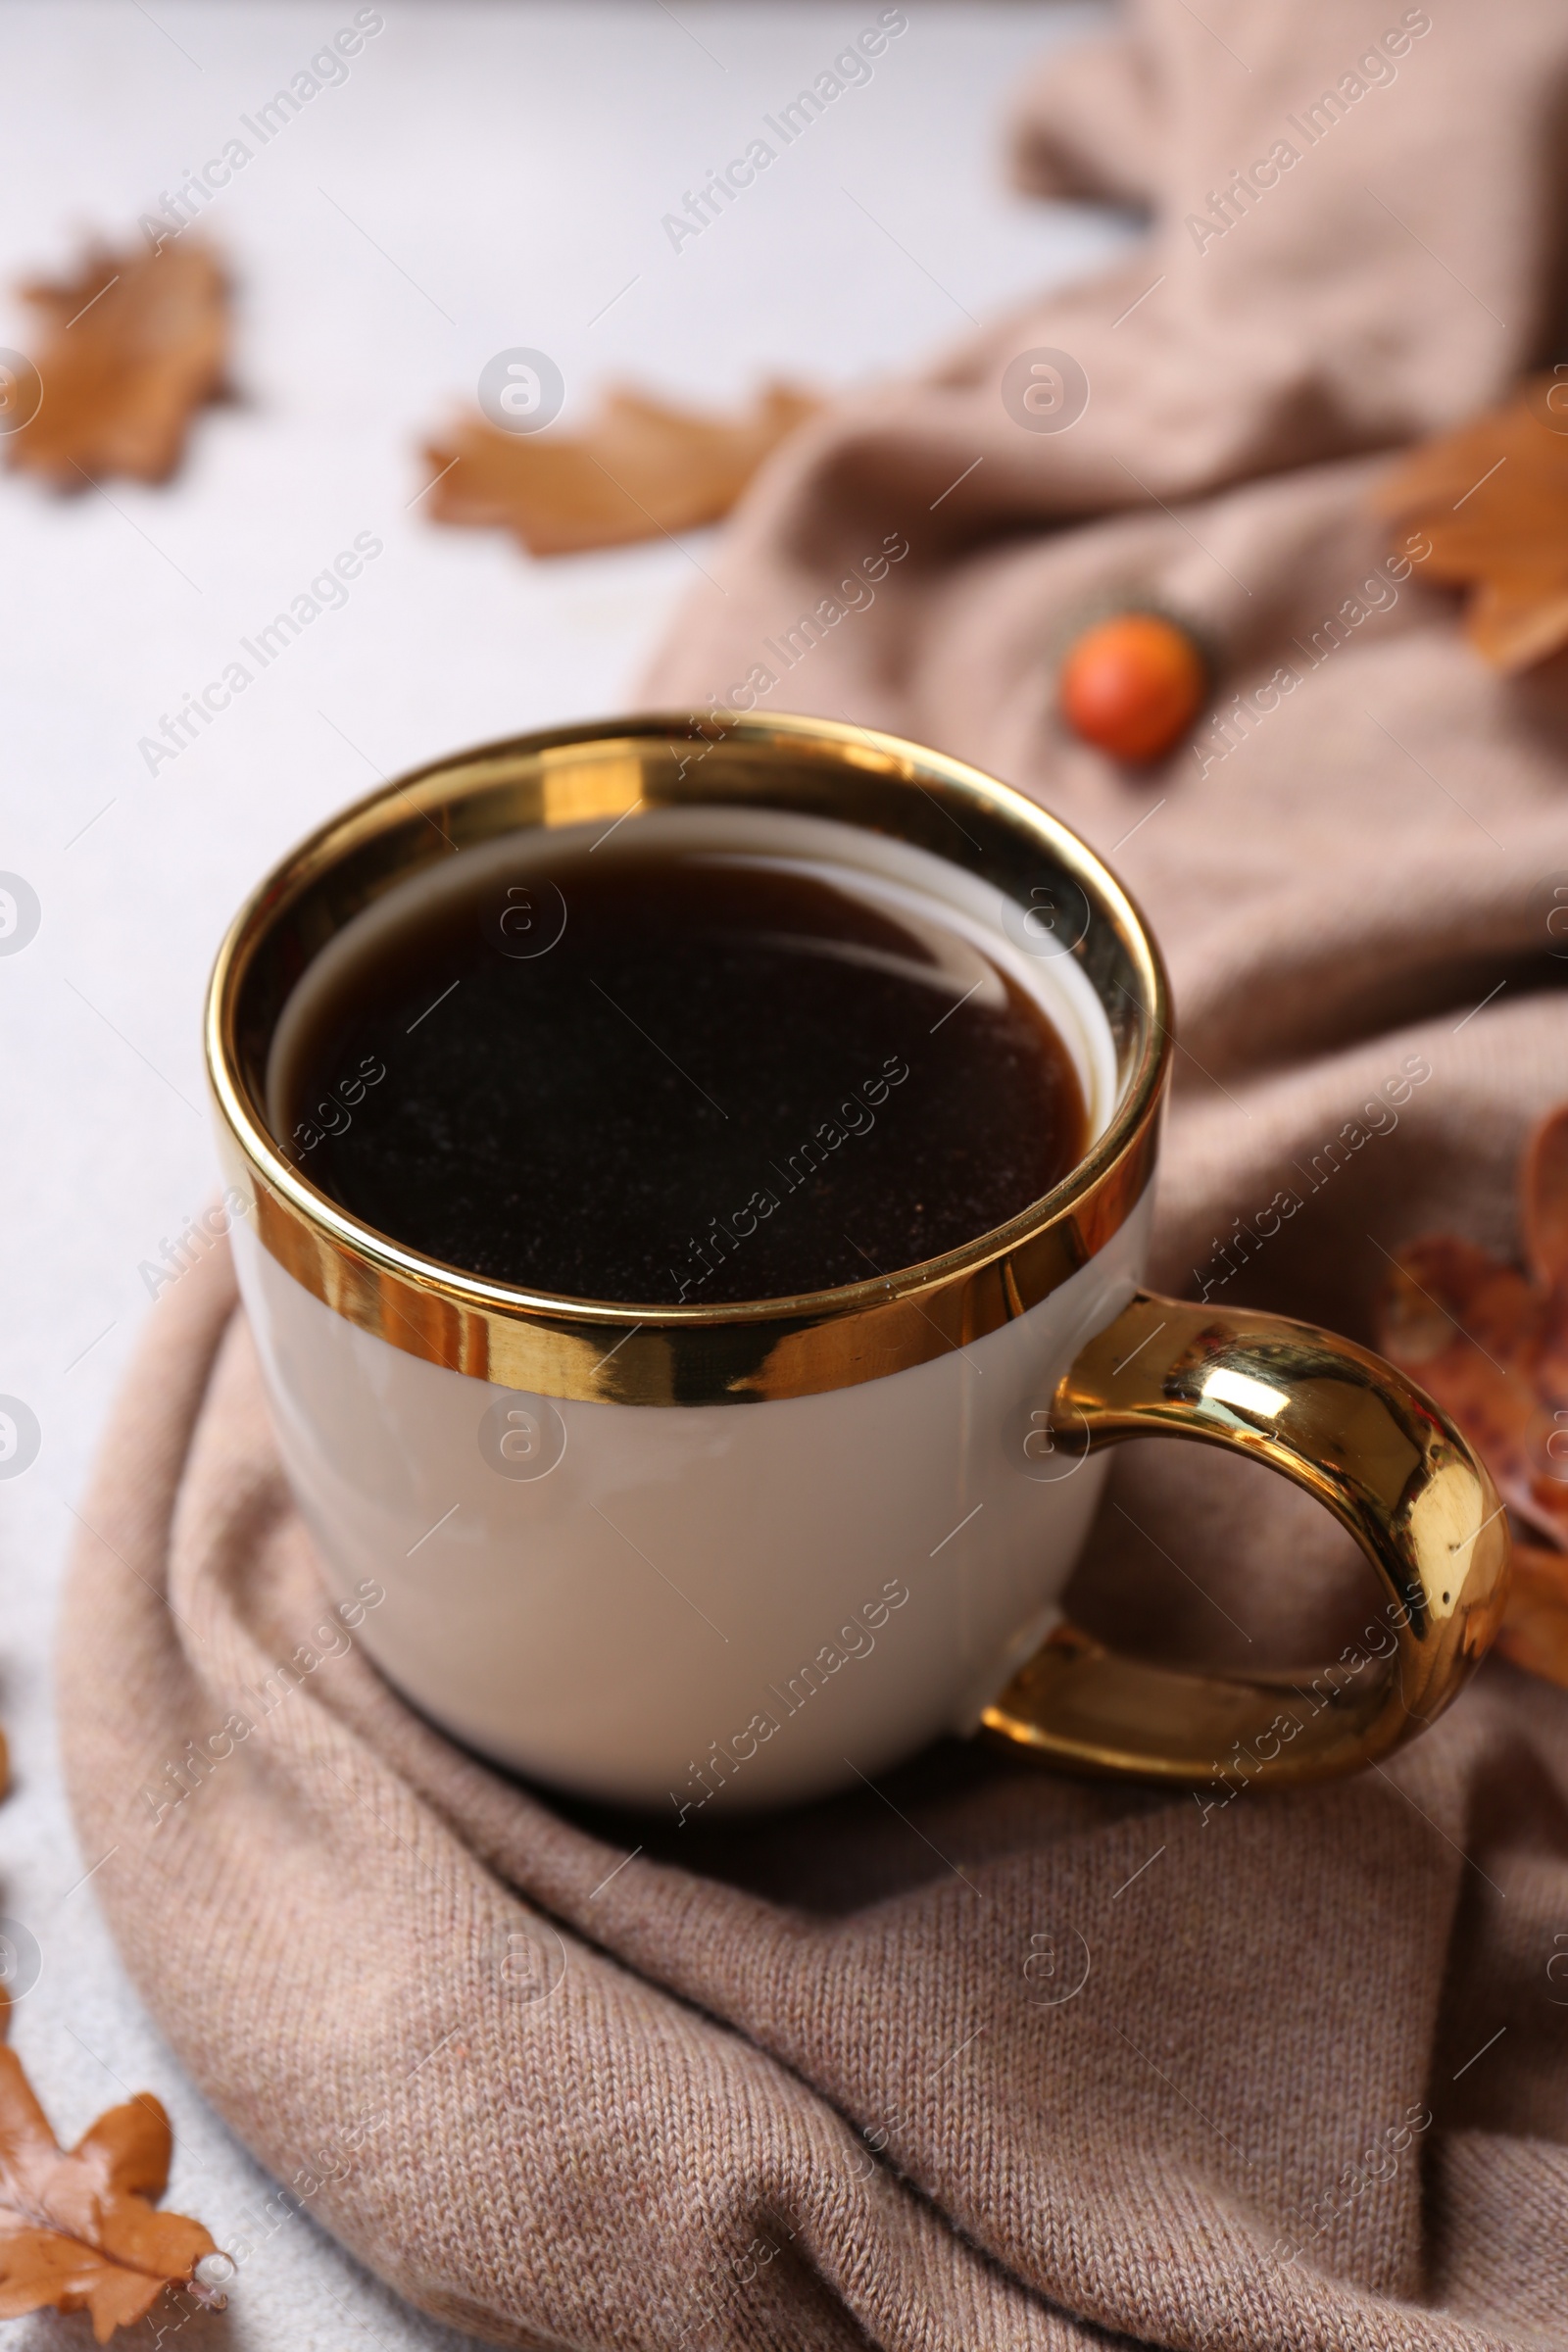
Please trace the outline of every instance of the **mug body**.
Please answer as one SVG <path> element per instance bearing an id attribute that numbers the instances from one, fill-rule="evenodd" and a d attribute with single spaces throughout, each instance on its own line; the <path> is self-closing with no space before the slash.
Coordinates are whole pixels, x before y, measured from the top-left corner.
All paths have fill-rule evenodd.
<path id="1" fill-rule="evenodd" d="M 1102 1487 L 1105 1459 L 1050 1425 L 1050 1399 L 1083 1343 L 1120 1313 L 1144 1276 L 1168 1021 L 1158 961 L 1135 911 L 1086 848 L 1022 797 L 932 753 L 827 721 L 635 720 L 489 748 L 413 777 L 336 819 L 265 883 L 224 943 L 209 1010 L 209 1054 L 229 1178 L 247 1201 L 233 1228 L 237 1267 L 286 1471 L 335 1597 L 364 1605 L 358 1636 L 385 1676 L 443 1730 L 504 1766 L 591 1797 L 693 1815 L 810 1798 L 875 1774 L 945 1733 L 964 1734 L 1050 1630 Z M 429 1262 L 346 1216 L 291 1158 L 277 1114 L 276 1047 L 314 963 L 433 865 L 425 839 L 506 863 L 537 829 L 660 818 L 710 838 L 752 835 L 833 858 L 875 889 L 924 894 L 1033 989 L 1080 1061 L 1091 1141 L 1080 1168 L 1011 1224 L 940 1260 L 813 1297 L 704 1308 L 542 1298 Z"/>
<path id="2" fill-rule="evenodd" d="M 1049 1633 L 1107 1467 L 1049 1436 L 1044 1409 L 1081 1344 L 1124 1306 L 1144 1274 L 1148 1195 L 1097 1257 L 1029 1312 L 956 1350 L 851 1388 L 757 1403 L 664 1406 L 549 1397 L 492 1385 L 397 1349 L 314 1298 L 236 1220 L 236 1257 L 286 1471 L 335 1595 L 351 1603 L 381 1588 L 358 1634 L 384 1674 L 447 1732 L 508 1767 L 592 1796 L 684 1811 L 808 1798 L 883 1768 L 945 1733 L 971 1733 L 983 1707 Z"/>

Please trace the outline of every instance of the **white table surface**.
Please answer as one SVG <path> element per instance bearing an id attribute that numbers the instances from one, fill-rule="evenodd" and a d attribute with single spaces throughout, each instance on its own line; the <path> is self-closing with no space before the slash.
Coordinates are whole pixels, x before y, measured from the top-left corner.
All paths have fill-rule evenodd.
<path id="1" fill-rule="evenodd" d="M 295 837 L 388 773 L 470 741 L 613 710 L 687 580 L 701 540 L 532 564 L 502 534 L 434 527 L 419 505 L 419 435 L 471 394 L 482 363 L 505 346 L 543 347 L 564 370 L 568 426 L 617 374 L 700 403 L 736 401 L 773 370 L 831 388 L 914 361 L 1001 303 L 1108 258 L 1127 230 L 1083 210 L 1024 203 L 1002 186 L 995 124 L 1020 66 L 1097 20 L 1091 7 L 907 3 L 908 30 L 718 223 L 674 253 L 660 220 L 878 13 L 878 4 L 409 5 L 382 0 L 385 28 L 212 203 L 205 218 L 238 276 L 237 403 L 206 414 L 175 483 L 60 499 L 0 474 L 3 868 L 24 875 L 42 904 L 37 937 L 0 963 L 4 1213 L 0 1218 L 0 1392 L 24 1397 L 42 1424 L 38 1460 L 0 1490 L 0 1711 L 12 1742 L 15 1788 L 0 1809 L 0 1907 L 37 1938 L 42 1974 L 16 2011 L 13 2037 L 65 2142 L 129 2087 L 157 2089 L 178 2134 L 171 2200 L 226 2238 L 267 2192 L 266 2179 L 187 2082 L 122 1974 L 74 1841 L 55 1759 L 49 1671 L 58 1576 L 100 1428 L 151 1302 L 138 1269 L 217 1190 L 199 1057 L 199 1005 L 217 939 L 249 884 Z M 355 15 L 356 3 L 9 0 L 0 6 L 0 343 L 27 348 L 30 318 L 8 292 L 19 276 L 68 266 L 83 231 L 124 232 Z M 236 2278 L 224 2339 L 237 2349 L 457 2344 L 367 2277 L 303 2214 L 262 2246 Z M 363 530 L 385 542 L 341 610 L 326 613 L 179 758 L 149 776 L 137 743 Z M 86 2320 L 17 2323 L 19 2347 L 86 2345 Z"/>

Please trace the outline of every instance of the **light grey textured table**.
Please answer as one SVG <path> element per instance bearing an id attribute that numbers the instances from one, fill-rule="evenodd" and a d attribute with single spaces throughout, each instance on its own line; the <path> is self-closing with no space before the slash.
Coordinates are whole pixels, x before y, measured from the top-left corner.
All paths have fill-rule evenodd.
<path id="1" fill-rule="evenodd" d="M 11 1739 L 16 1786 L 0 1811 L 0 1905 L 37 1940 L 42 1973 L 16 2012 L 13 2036 L 64 2139 L 129 2089 L 156 2088 L 178 2134 L 171 2200 L 225 2237 L 254 2236 L 269 2182 L 187 2082 L 119 1968 L 65 1810 L 54 1748 L 49 1667 L 58 1577 L 98 1432 L 151 1302 L 141 1268 L 217 1189 L 197 1046 L 200 1000 L 217 938 L 249 883 L 295 836 L 388 773 L 471 740 L 613 710 L 701 554 L 701 542 L 529 564 L 502 534 L 446 531 L 425 520 L 418 442 L 503 347 L 543 347 L 564 371 L 568 425 L 617 374 L 695 401 L 737 401 L 770 370 L 832 387 L 906 364 L 1027 290 L 1091 266 L 1126 235 L 1116 222 L 1014 200 L 1001 184 L 994 125 L 1020 65 L 1096 20 L 1088 8 L 906 4 L 907 29 L 717 222 L 674 248 L 661 220 L 880 12 L 880 0 L 843 6 L 380 4 L 381 31 L 264 145 L 241 126 L 359 14 L 354 0 L 310 6 L 12 0 L 0 7 L 0 149 L 7 161 L 0 283 L 68 264 L 82 230 L 122 233 L 234 136 L 253 151 L 204 216 L 239 278 L 237 403 L 205 416 L 178 482 L 156 492 L 118 482 L 64 502 L 3 475 L 1 862 L 37 892 L 42 925 L 22 953 L 0 956 L 4 1214 L 0 1219 L 0 1392 L 24 1398 L 42 1426 L 39 1458 L 0 1491 L 0 1711 Z M 377 2286 L 301 2213 L 273 2232 L 239 2272 L 222 2339 L 242 2351 L 457 2343 Z M 383 542 L 340 610 L 326 612 L 188 748 L 151 772 L 138 744 L 364 531 Z M 26 2348 L 87 2344 L 86 2319 L 24 2321 L 9 2339 Z M 5 296 L 0 344 L 27 347 L 28 317 Z"/>

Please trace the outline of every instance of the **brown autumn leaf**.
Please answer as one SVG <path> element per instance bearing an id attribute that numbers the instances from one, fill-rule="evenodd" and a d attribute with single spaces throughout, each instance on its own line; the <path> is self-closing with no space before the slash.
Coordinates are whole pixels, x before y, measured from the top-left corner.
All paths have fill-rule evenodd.
<path id="1" fill-rule="evenodd" d="M 1482 658 L 1506 672 L 1527 668 L 1568 644 L 1568 377 L 1541 376 L 1526 382 L 1510 402 L 1414 449 L 1379 488 L 1374 500 L 1379 513 L 1426 533 L 1433 551 L 1423 564 L 1423 577 L 1470 589 L 1465 630 Z"/>
<path id="2" fill-rule="evenodd" d="M 75 491 L 103 475 L 121 475 L 151 483 L 166 481 L 179 464 L 194 412 L 224 395 L 229 334 L 226 273 L 210 248 L 182 240 L 159 251 L 92 246 L 74 273 L 60 280 L 33 280 L 18 289 L 46 326 L 34 360 L 42 397 L 32 420 L 11 431 L 5 445 L 11 466 L 38 474 L 59 489 Z"/>
<path id="3" fill-rule="evenodd" d="M 1520 1164 L 1521 1222 L 1528 1264 L 1523 1272 L 1467 1241 L 1441 1233 L 1406 1244 L 1379 1302 L 1378 1344 L 1386 1355 L 1429 1392 L 1461 1427 L 1485 1459 L 1507 1509 L 1533 1540 L 1515 1545 L 1515 1572 L 1497 1646 L 1516 1663 L 1568 1688 L 1568 1103 L 1537 1126 Z"/>
<path id="4" fill-rule="evenodd" d="M 1568 1554 L 1528 1543 L 1515 1542 L 1512 1552 L 1512 1577 L 1503 1622 L 1495 1643 L 1500 1653 L 1522 1668 L 1568 1689 Z"/>
<path id="5" fill-rule="evenodd" d="M 221 2308 L 223 2298 L 194 2278 L 197 2263 L 219 2250 L 205 2227 L 183 2216 L 157 2211 L 152 2201 L 166 2186 L 172 2146 L 171 2127 L 161 2102 L 146 2093 L 103 2113 L 69 2153 L 60 2149 L 19 2060 L 9 2047 L 0 2045 L 0 2319 L 14 2319 L 37 2309 L 89 2313 L 97 2343 L 145 2316 L 170 2284 L 178 2283 L 211 2308 Z"/>
<path id="6" fill-rule="evenodd" d="M 506 526 L 533 556 L 585 551 L 692 529 L 722 519 L 773 447 L 821 405 L 814 398 L 787 385 L 767 385 L 749 413 L 730 419 L 672 407 L 626 388 L 612 388 L 582 436 L 511 434 L 478 416 L 467 416 L 427 444 L 423 454 L 434 470 L 430 511 L 436 519 L 454 524 Z"/>

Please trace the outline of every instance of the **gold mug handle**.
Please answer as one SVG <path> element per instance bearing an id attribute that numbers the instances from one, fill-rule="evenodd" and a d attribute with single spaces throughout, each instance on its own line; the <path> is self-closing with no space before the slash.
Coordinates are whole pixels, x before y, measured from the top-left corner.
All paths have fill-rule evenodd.
<path id="1" fill-rule="evenodd" d="M 1325 1670 L 1239 1676 L 1174 1670 L 1116 1654 L 1069 1623 L 1058 1628 L 983 1713 L 983 1729 L 1067 1769 L 1191 1785 L 1260 1778 L 1277 1785 L 1325 1779 L 1368 1765 L 1422 1730 L 1450 1702 L 1491 1642 L 1500 1619 L 1509 1563 L 1507 1525 L 1491 1478 L 1457 1430 L 1421 1392 L 1369 1350 L 1309 1325 L 1261 1311 L 1224 1309 L 1140 1294 L 1081 1350 L 1054 1393 L 1050 1428 L 1068 1455 L 1139 1436 L 1179 1436 L 1235 1448 L 1282 1473 L 1319 1498 L 1355 1537 L 1377 1571 L 1386 1598 L 1375 1628 Z"/>

